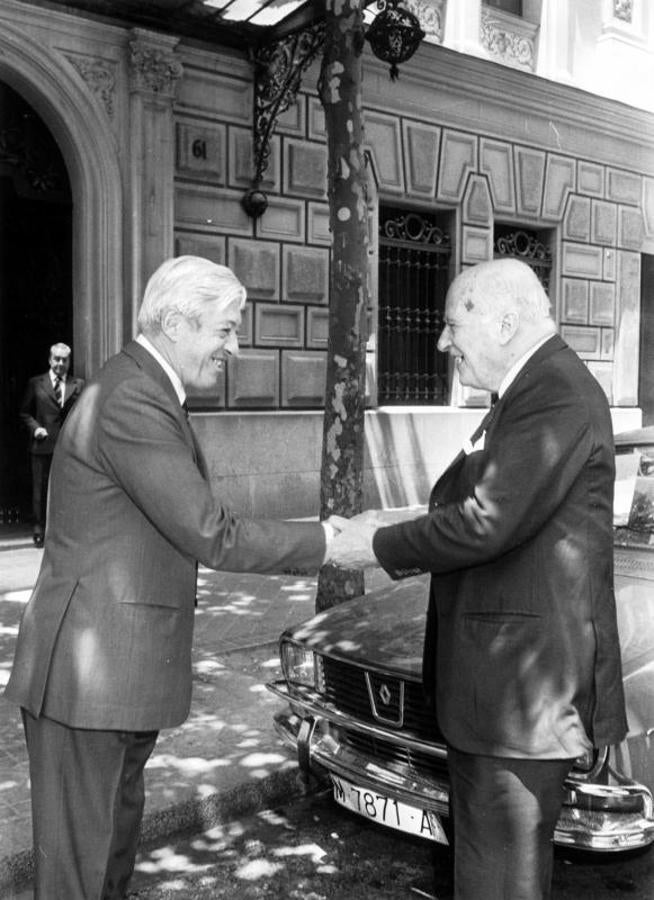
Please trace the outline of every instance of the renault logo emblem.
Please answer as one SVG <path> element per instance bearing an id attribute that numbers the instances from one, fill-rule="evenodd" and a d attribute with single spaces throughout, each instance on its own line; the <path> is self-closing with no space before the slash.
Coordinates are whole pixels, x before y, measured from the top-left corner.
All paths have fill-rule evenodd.
<path id="1" fill-rule="evenodd" d="M 385 673 L 379 673 L 372 671 L 365 671 L 365 677 L 373 719 L 400 729 L 403 725 L 404 713 L 404 694 L 405 686 L 403 680 L 394 678 Z"/>
<path id="2" fill-rule="evenodd" d="M 381 688 L 379 690 L 379 696 L 382 702 L 386 706 L 388 706 L 392 698 L 391 692 L 386 684 L 382 684 Z"/>

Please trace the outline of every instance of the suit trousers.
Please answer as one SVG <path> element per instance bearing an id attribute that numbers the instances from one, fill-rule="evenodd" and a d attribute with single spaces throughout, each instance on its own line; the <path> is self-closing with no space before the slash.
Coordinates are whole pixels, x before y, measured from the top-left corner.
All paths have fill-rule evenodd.
<path id="1" fill-rule="evenodd" d="M 563 784 L 574 760 L 541 760 L 493 757 L 468 754 L 448 746 L 448 764 L 451 786 L 451 810 L 454 834 L 454 900 L 546 900 L 550 897 L 553 857 L 553 836 L 564 798 Z"/>
<path id="2" fill-rule="evenodd" d="M 43 454 L 31 453 L 32 495 L 32 512 L 34 529 L 35 533 L 43 534 L 45 527 L 48 482 L 52 459 L 52 454 Z"/>
<path id="3" fill-rule="evenodd" d="M 126 895 L 128 883 L 133 871 L 145 797 L 143 771 L 159 732 L 132 732 L 87 730 L 68 727 L 43 716 L 36 718 L 22 709 L 30 769 L 35 869 L 35 900 L 118 900 Z"/>

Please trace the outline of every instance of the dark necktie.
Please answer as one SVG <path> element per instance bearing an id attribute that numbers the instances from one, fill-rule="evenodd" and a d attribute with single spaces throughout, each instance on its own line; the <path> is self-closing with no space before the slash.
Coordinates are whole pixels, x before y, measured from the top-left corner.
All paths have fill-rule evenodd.
<path id="1" fill-rule="evenodd" d="M 57 402 L 60 407 L 62 406 L 63 386 L 61 380 L 58 376 L 55 376 L 54 383 L 54 391 Z"/>
<path id="2" fill-rule="evenodd" d="M 480 423 L 469 439 L 471 444 L 474 445 L 491 423 L 495 413 L 495 402 L 493 402 Z"/>

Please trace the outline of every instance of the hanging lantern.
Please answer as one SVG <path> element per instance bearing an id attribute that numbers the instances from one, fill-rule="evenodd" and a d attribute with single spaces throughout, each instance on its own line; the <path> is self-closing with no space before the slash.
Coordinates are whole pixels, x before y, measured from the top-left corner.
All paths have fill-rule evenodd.
<path id="1" fill-rule="evenodd" d="M 399 74 L 398 64 L 411 58 L 421 41 L 425 36 L 418 19 L 413 13 L 399 5 L 399 0 L 378 0 L 377 7 L 380 11 L 370 25 L 365 36 L 370 43 L 374 55 L 381 60 L 390 63 L 390 80 L 396 80 Z"/>

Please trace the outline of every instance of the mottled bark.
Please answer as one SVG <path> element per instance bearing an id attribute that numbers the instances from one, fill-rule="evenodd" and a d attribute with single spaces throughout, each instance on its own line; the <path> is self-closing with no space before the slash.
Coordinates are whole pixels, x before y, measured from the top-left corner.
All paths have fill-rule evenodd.
<path id="1" fill-rule="evenodd" d="M 319 91 L 325 113 L 328 150 L 330 217 L 333 245 L 330 297 L 330 316 L 321 479 L 321 519 L 336 514 L 348 517 L 361 511 L 363 487 L 365 383 L 365 313 L 367 305 L 367 270 L 368 218 L 363 150 L 362 87 L 363 14 L 361 0 L 326 0 L 326 39 Z M 320 573 L 316 605 L 318 611 L 363 593 L 363 572 L 325 566 Z"/>

